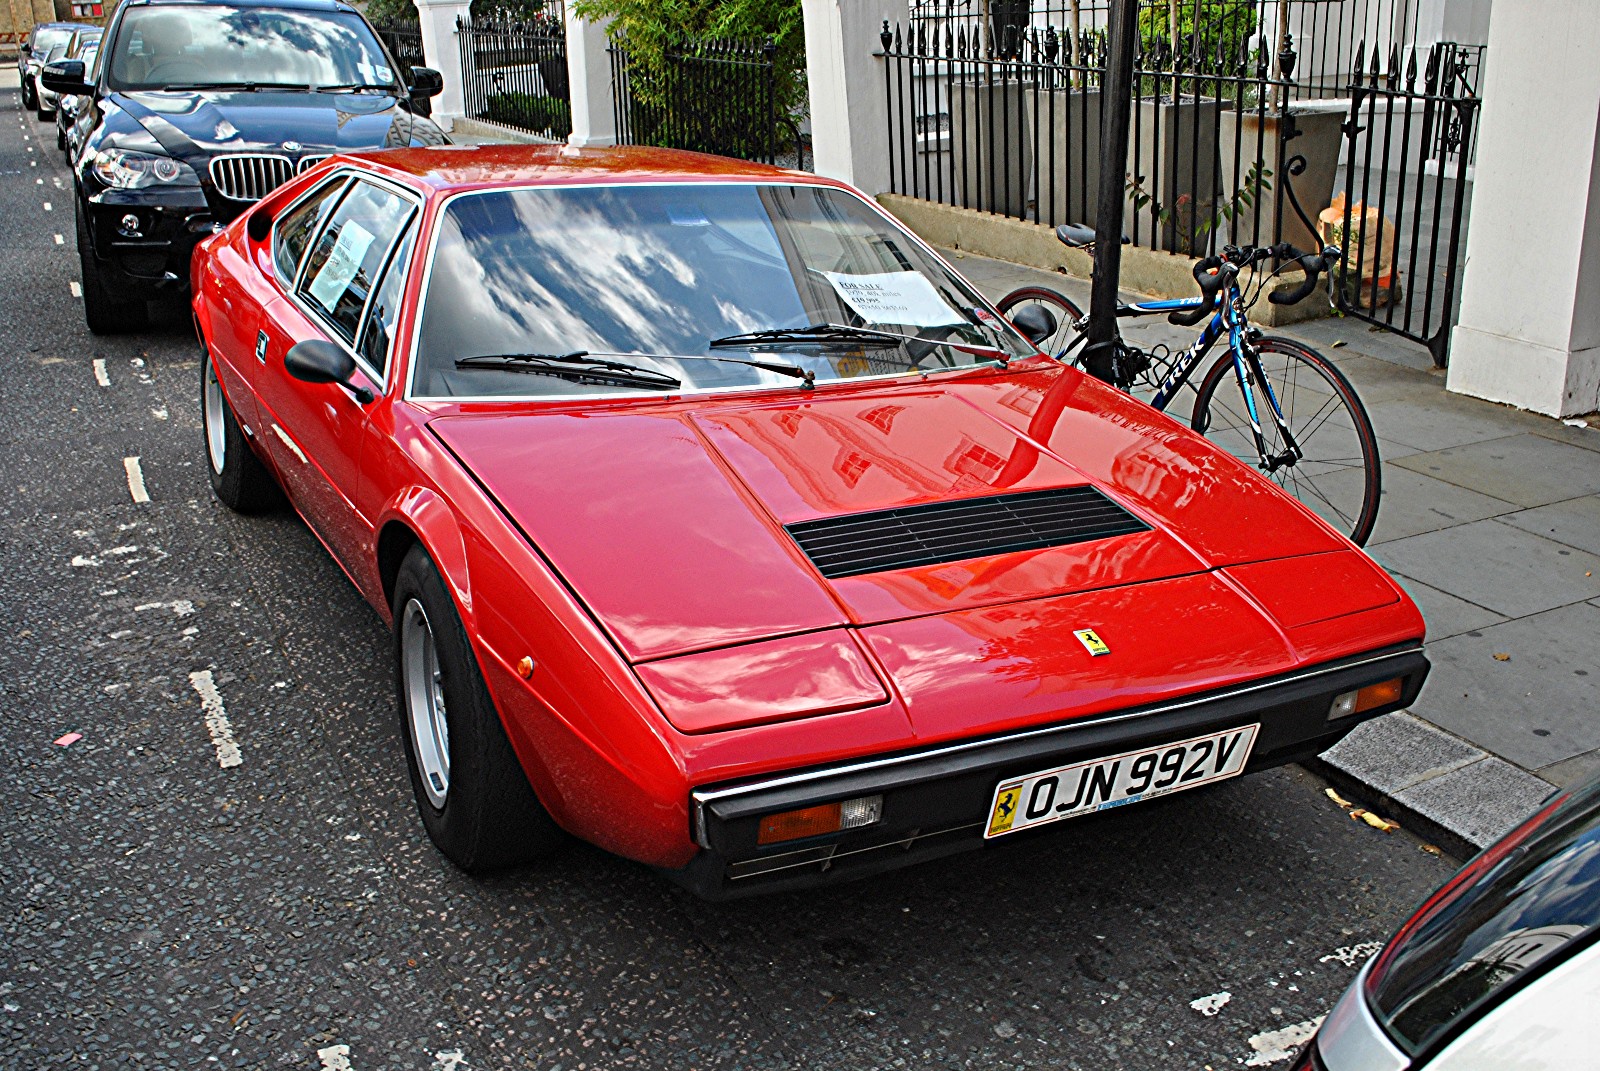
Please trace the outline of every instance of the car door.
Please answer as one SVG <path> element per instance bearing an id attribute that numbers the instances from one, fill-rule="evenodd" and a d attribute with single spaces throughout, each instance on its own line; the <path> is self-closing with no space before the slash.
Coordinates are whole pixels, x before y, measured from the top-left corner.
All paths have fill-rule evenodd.
<path id="1" fill-rule="evenodd" d="M 286 490 L 303 516 L 352 576 L 360 576 L 372 542 L 372 523 L 359 506 L 362 456 L 372 410 L 384 403 L 388 367 L 376 367 L 370 354 L 356 349 L 370 301 L 384 267 L 414 222 L 416 202 L 409 192 L 360 176 L 338 194 L 297 269 L 291 288 L 264 308 L 259 340 L 263 363 L 257 391 L 260 431 Z M 357 366 L 351 385 L 305 383 L 288 375 L 283 357 L 297 342 L 323 338 L 349 351 Z M 363 387 L 373 395 L 366 405 L 356 395 Z"/>

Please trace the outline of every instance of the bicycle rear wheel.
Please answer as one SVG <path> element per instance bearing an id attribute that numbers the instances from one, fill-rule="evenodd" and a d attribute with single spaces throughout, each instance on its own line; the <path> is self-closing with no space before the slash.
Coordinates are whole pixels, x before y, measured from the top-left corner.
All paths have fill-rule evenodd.
<path id="1" fill-rule="evenodd" d="M 1029 286 L 1014 290 L 998 301 L 997 306 L 1001 313 L 1009 317 L 1013 309 L 1026 304 L 1038 304 L 1048 309 L 1057 318 L 1057 329 L 1052 335 L 1038 343 L 1040 349 L 1048 355 L 1059 358 L 1077 336 L 1073 326 L 1084 315 L 1077 305 L 1064 295 L 1050 288 L 1039 286 Z"/>
<path id="2" fill-rule="evenodd" d="M 1253 342 L 1264 375 L 1302 456 L 1266 475 L 1358 545 L 1366 543 L 1375 523 L 1381 492 L 1381 470 L 1376 436 L 1364 407 L 1344 374 L 1323 355 L 1288 339 L 1269 337 Z M 1191 427 L 1250 465 L 1264 470 L 1244 398 L 1219 391 L 1224 381 L 1237 382 L 1232 354 L 1226 351 L 1209 369 L 1196 395 Z M 1268 455 L 1281 455 L 1286 449 L 1281 430 L 1273 418 L 1265 392 L 1253 369 L 1248 377 Z"/>

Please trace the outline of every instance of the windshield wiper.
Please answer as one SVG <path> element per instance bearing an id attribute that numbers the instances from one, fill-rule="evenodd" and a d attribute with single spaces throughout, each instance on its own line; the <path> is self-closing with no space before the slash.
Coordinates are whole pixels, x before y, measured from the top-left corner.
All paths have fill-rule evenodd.
<path id="1" fill-rule="evenodd" d="M 1003 366 L 1015 355 L 1001 348 L 949 339 L 936 339 L 895 332 L 837 324 L 817 324 L 801 328 L 779 328 L 748 332 L 711 340 L 708 346 L 755 346 L 788 342 L 836 343 L 878 347 L 898 346 L 905 343 L 916 343 L 949 348 L 998 361 Z M 911 368 L 918 368 L 920 358 L 908 363 Z"/>
<path id="2" fill-rule="evenodd" d="M 788 342 L 836 343 L 878 347 L 897 347 L 906 336 L 871 329 L 828 323 L 810 325 L 798 328 L 776 328 L 740 333 L 713 339 L 708 342 L 709 347 L 739 347 Z"/>
<path id="3" fill-rule="evenodd" d="M 532 353 L 518 353 L 477 355 L 455 360 L 456 368 L 493 368 L 530 374 L 550 375 L 581 383 L 585 382 L 640 387 L 645 389 L 666 388 L 671 389 L 681 386 L 681 380 L 666 373 L 636 365 L 594 358 L 586 351 L 574 351 L 566 354 Z"/>
<path id="4" fill-rule="evenodd" d="M 802 380 L 801 389 L 807 390 L 814 389 L 815 373 L 792 364 L 715 355 L 650 355 L 657 359 L 678 361 L 693 360 L 737 364 L 788 376 Z M 615 356 L 625 356 L 625 354 L 615 354 Z"/>
<path id="5" fill-rule="evenodd" d="M 375 90 L 392 91 L 394 87 L 390 84 L 356 83 L 319 85 L 313 88 L 318 92 L 349 92 L 365 90 Z"/>
<path id="6" fill-rule="evenodd" d="M 254 92 L 269 89 L 311 90 L 312 86 L 308 83 L 241 81 L 234 82 L 205 82 L 177 83 L 151 88 L 164 91 L 198 91 L 221 90 Z"/>

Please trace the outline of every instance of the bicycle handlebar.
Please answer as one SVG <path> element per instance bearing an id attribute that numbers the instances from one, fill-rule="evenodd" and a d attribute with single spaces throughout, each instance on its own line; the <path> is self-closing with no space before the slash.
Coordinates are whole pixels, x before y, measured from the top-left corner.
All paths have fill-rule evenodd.
<path id="1" fill-rule="evenodd" d="M 1218 294 L 1228 279 L 1223 270 L 1227 263 L 1221 256 L 1211 255 L 1197 262 L 1193 269 L 1193 275 L 1201 291 L 1202 301 L 1193 310 L 1173 312 L 1168 317 L 1170 323 L 1181 326 L 1194 326 L 1213 311 Z"/>
<path id="2" fill-rule="evenodd" d="M 1327 246 L 1319 254 L 1305 253 L 1286 244 L 1284 250 L 1286 257 L 1294 259 L 1305 273 L 1305 280 L 1302 285 L 1290 292 L 1273 291 L 1268 294 L 1268 300 L 1272 303 L 1282 305 L 1294 305 L 1310 295 L 1317 285 L 1320 273 L 1328 269 L 1343 256 L 1337 247 Z"/>

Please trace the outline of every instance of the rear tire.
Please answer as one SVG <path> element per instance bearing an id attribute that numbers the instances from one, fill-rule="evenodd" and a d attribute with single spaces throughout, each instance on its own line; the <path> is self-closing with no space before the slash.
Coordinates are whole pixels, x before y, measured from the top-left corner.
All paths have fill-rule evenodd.
<path id="1" fill-rule="evenodd" d="M 1073 326 L 1084 315 L 1074 302 L 1061 293 L 1046 287 L 1029 286 L 1020 288 L 1011 292 L 997 302 L 997 309 L 1008 318 L 1013 310 L 1025 304 L 1039 304 L 1048 309 L 1057 319 L 1057 329 L 1055 333 L 1038 343 L 1039 349 L 1048 355 L 1059 359 L 1078 333 Z"/>
<path id="2" fill-rule="evenodd" d="M 408 553 L 397 574 L 393 603 L 398 708 L 412 785 L 423 824 L 442 853 L 464 871 L 478 875 L 511 867 L 549 853 L 567 840 L 539 802 L 505 732 L 452 599 L 434 563 L 419 544 Z"/>
<path id="3" fill-rule="evenodd" d="M 22 79 L 21 92 L 23 107 L 28 110 L 34 110 L 37 106 L 37 100 L 35 96 L 33 87 L 32 80 L 27 78 Z"/>
<path id="4" fill-rule="evenodd" d="M 1285 338 L 1265 337 L 1253 343 L 1283 415 L 1303 455 L 1299 460 L 1265 475 L 1359 545 L 1363 545 L 1373 532 L 1381 496 L 1381 466 L 1376 435 L 1361 401 L 1343 373 L 1322 354 Z M 1226 351 L 1211 366 L 1196 394 L 1191 427 L 1255 469 L 1262 469 L 1248 414 L 1241 396 L 1222 390 L 1224 381 L 1237 385 L 1232 354 Z M 1270 454 L 1283 452 L 1284 444 L 1259 384 L 1252 383 L 1262 430 Z"/>
<path id="5" fill-rule="evenodd" d="M 251 449 L 222 388 L 208 349 L 203 348 L 201 367 L 201 422 L 207 462 L 207 473 L 216 498 L 231 510 L 245 514 L 268 512 L 283 505 L 284 497 L 272 473 Z"/>
<path id="6" fill-rule="evenodd" d="M 41 122 L 49 122 L 53 123 L 55 118 L 55 111 L 45 109 L 41 107 L 36 110 L 37 119 Z"/>
<path id="7" fill-rule="evenodd" d="M 101 268 L 92 251 L 83 204 L 74 198 L 76 234 L 82 279 L 83 298 L 86 322 L 91 333 L 98 335 L 121 334 L 143 329 L 149 325 L 148 304 L 144 300 L 118 301 L 110 297 Z"/>

